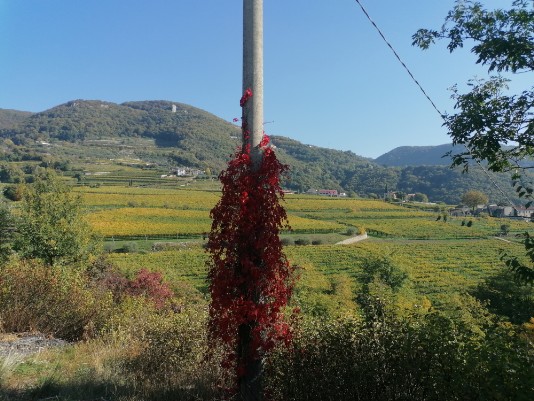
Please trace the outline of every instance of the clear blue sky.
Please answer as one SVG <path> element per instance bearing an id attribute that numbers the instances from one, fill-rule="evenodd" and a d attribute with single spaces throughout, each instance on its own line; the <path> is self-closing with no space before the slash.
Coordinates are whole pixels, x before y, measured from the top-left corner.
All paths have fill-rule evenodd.
<path id="1" fill-rule="evenodd" d="M 171 100 L 199 107 L 229 121 L 240 115 L 242 31 L 242 0 L 0 0 L 0 108 L 33 111 L 42 111 L 73 99 L 96 99 L 114 102 L 141 100 Z M 364 16 L 355 0 L 264 0 L 265 84 L 265 121 L 267 134 L 287 136 L 312 145 L 351 151 L 363 156 L 375 157 L 401 145 L 435 145 L 450 142 L 439 116 L 419 91 Z M 411 35 L 419 28 L 439 28 L 454 0 L 360 0 L 442 111 L 453 112 L 453 105 L 447 88 L 458 82 L 462 88 L 469 77 L 486 75 L 486 69 L 475 65 L 475 58 L 466 50 L 450 55 L 442 43 L 425 52 L 411 46 Z M 486 0 L 487 7 L 507 7 L 511 2 L 507 0 Z"/>

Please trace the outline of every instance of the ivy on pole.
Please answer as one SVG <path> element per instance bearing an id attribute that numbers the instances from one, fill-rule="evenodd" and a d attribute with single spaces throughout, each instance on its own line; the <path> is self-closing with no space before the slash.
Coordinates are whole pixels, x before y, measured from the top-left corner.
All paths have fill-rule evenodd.
<path id="1" fill-rule="evenodd" d="M 288 171 L 288 166 L 279 162 L 266 134 L 259 145 L 262 156 L 259 166 L 253 165 L 247 122 L 242 119 L 242 130 L 245 142 L 219 177 L 223 186 L 221 199 L 211 211 L 212 225 L 207 246 L 210 255 L 208 279 L 211 297 L 209 330 L 212 341 L 220 341 L 225 344 L 226 354 L 222 366 L 235 369 L 237 380 L 245 375 L 249 359 L 259 359 L 279 341 L 290 341 L 291 335 L 289 328 L 283 317 L 283 310 L 291 296 L 295 280 L 294 267 L 290 265 L 283 251 L 279 235 L 281 229 L 288 226 L 286 212 L 279 202 L 284 197 L 279 178 Z M 247 344 L 248 349 L 239 351 L 238 334 L 241 327 L 249 328 L 250 340 Z M 247 88 L 240 103 L 243 108 L 254 94 Z M 240 353 L 247 356 L 243 359 Z"/>

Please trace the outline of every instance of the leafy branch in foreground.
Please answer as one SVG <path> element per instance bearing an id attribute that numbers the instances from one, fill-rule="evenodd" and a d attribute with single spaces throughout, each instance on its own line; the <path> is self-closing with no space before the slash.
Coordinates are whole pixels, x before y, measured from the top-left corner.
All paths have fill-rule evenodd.
<path id="1" fill-rule="evenodd" d="M 420 29 L 412 36 L 413 44 L 423 49 L 427 49 L 438 39 L 450 40 L 447 46 L 450 52 L 463 47 L 466 41 L 471 41 L 475 43 L 471 51 L 478 56 L 477 63 L 489 66 L 489 71 L 497 70 L 498 72 L 505 71 L 517 72 L 527 70 L 534 71 L 534 44 L 532 36 L 534 12 L 531 1 L 525 0 L 514 0 L 511 9 L 507 10 L 498 9 L 491 11 L 484 9 L 480 2 L 469 0 L 457 0 L 454 8 L 448 14 L 441 30 Z"/>

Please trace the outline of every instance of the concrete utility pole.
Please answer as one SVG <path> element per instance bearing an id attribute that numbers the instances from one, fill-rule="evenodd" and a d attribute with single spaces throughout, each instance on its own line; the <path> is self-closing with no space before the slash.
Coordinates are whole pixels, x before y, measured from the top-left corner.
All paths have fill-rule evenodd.
<path id="1" fill-rule="evenodd" d="M 263 156 L 259 146 L 263 136 L 263 0 L 243 0 L 243 94 L 249 87 L 253 95 L 244 105 L 242 118 L 247 124 L 247 128 L 250 134 L 248 139 L 243 136 L 243 146 L 250 145 L 252 164 L 253 169 L 259 169 Z M 252 331 L 256 324 L 252 321 L 240 326 L 238 330 L 238 363 L 244 361 L 245 367 L 245 375 L 239 379 L 239 399 L 243 401 L 262 401 L 262 375 L 263 371 L 261 359 L 251 354 Z"/>
<path id="2" fill-rule="evenodd" d="M 243 109 L 243 120 L 247 122 L 250 133 L 250 137 L 248 142 L 251 146 L 251 153 L 254 166 L 258 166 L 261 161 L 262 154 L 258 148 L 263 136 L 263 28 L 263 0 L 243 0 L 243 94 L 249 87 L 253 94 L 252 98 L 248 101 Z M 245 138 L 243 138 L 244 144 L 246 146 Z"/>

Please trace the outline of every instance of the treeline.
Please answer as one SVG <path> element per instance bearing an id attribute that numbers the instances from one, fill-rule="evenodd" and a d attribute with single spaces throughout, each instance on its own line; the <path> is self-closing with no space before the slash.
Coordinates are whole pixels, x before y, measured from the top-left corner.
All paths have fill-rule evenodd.
<path id="1" fill-rule="evenodd" d="M 290 177 L 287 181 L 287 187 L 305 192 L 310 188 L 322 188 L 335 189 L 346 192 L 350 196 L 356 196 L 378 198 L 384 197 L 385 190 L 401 192 L 405 194 L 421 193 L 426 195 L 431 202 L 444 202 L 448 204 L 456 204 L 460 202 L 463 194 L 471 189 L 475 189 L 488 194 L 490 201 L 496 203 L 502 202 L 507 203 L 509 198 L 515 201 L 519 201 L 513 189 L 511 174 L 502 173 L 489 175 L 478 166 L 474 167 L 467 173 L 463 174 L 460 169 L 451 169 L 445 166 L 389 167 L 378 166 L 372 163 L 362 164 L 351 169 L 347 168 L 322 169 L 319 164 L 311 164 L 304 168 L 297 166 L 292 168 Z"/>

